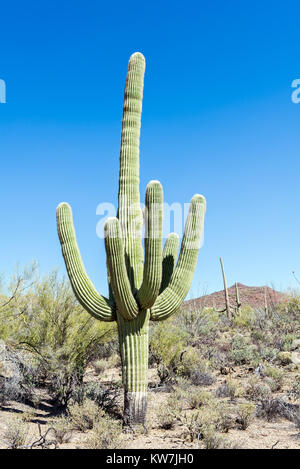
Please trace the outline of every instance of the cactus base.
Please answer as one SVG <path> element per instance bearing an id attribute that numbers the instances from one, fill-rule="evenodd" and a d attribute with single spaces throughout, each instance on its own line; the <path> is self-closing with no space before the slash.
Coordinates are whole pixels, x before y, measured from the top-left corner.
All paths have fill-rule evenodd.
<path id="1" fill-rule="evenodd" d="M 123 418 L 124 426 L 133 429 L 137 426 L 141 425 L 145 427 L 146 422 L 147 402 L 147 392 L 131 392 L 125 391 L 124 396 L 124 411 Z"/>

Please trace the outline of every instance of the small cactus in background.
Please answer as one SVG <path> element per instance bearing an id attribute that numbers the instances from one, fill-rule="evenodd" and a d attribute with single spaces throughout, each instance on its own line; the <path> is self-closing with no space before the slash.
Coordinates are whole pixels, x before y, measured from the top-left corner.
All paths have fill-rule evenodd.
<path id="1" fill-rule="evenodd" d="M 225 272 L 223 262 L 221 257 L 220 256 L 220 261 L 223 279 L 224 286 L 225 304 L 225 309 L 227 314 L 227 318 L 230 319 L 231 319 L 231 308 L 229 298 L 227 285 Z"/>
<path id="2" fill-rule="evenodd" d="M 238 283 L 235 283 L 236 302 L 236 314 L 239 314 L 241 305 L 239 294 L 239 290 Z"/>
<path id="3" fill-rule="evenodd" d="M 105 244 L 107 259 L 109 298 L 100 295 L 87 275 L 78 248 L 73 224 L 71 207 L 66 203 L 61 203 L 57 209 L 57 225 L 62 251 L 72 288 L 78 300 L 91 315 L 100 320 L 107 321 L 117 321 L 118 326 L 124 390 L 124 425 L 145 424 L 147 400 L 148 346 L 148 332 L 149 320 L 158 321 L 166 319 L 179 309 L 190 288 L 200 246 L 205 212 L 205 198 L 197 194 L 192 198 L 178 260 L 179 236 L 173 233 L 169 235 L 162 251 L 162 217 L 163 193 L 161 184 L 157 181 L 152 181 L 147 185 L 145 201 L 146 210 L 144 216 L 147 229 L 143 253 L 142 238 L 143 216 L 140 205 L 139 182 L 139 144 L 145 61 L 142 53 L 135 53 L 130 58 L 125 88 L 121 140 L 118 209 L 117 217 L 108 219 L 105 225 Z"/>

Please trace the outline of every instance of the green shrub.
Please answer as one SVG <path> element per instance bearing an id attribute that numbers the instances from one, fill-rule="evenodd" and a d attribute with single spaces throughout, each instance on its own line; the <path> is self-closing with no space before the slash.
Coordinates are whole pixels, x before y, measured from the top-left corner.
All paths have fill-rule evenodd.
<path id="1" fill-rule="evenodd" d="M 202 440 L 204 447 L 204 449 L 225 449 L 227 445 L 225 440 L 224 437 L 217 432 L 215 426 L 211 424 L 207 424 L 209 425 L 205 425 L 202 429 Z"/>
<path id="2" fill-rule="evenodd" d="M 13 417 L 9 419 L 3 434 L 3 439 L 5 443 L 9 449 L 17 449 L 21 447 L 26 445 L 28 441 L 28 434 L 29 428 L 28 424 L 24 422 L 21 418 L 17 416 L 13 416 Z"/>
<path id="3" fill-rule="evenodd" d="M 104 373 L 108 366 L 108 361 L 105 359 L 99 359 L 93 363 L 93 367 L 96 375 L 101 375 Z"/>
<path id="4" fill-rule="evenodd" d="M 255 358 L 255 354 L 253 348 L 253 346 L 249 345 L 247 341 L 244 336 L 240 334 L 236 334 L 233 338 L 231 342 L 231 351 L 229 355 L 229 359 L 235 363 L 233 364 L 240 365 L 250 363 Z"/>
<path id="5" fill-rule="evenodd" d="M 201 390 L 196 387 L 191 387 L 187 394 L 187 400 L 188 404 L 191 409 L 198 409 L 209 402 L 212 398 L 211 394 L 209 392 Z"/>
<path id="6" fill-rule="evenodd" d="M 251 422 L 252 418 L 253 419 L 256 408 L 256 405 L 250 402 L 246 402 L 238 405 L 237 414 L 237 422 L 239 426 L 242 430 L 246 430 Z"/>
<path id="7" fill-rule="evenodd" d="M 246 328 L 250 328 L 252 325 L 255 319 L 255 313 L 253 309 L 251 307 L 247 306 L 243 306 L 239 311 L 234 317 L 233 322 L 236 327 Z"/>
<path id="8" fill-rule="evenodd" d="M 272 391 L 276 391 L 280 390 L 283 384 L 284 378 L 284 371 L 275 367 L 274 367 L 267 365 L 264 368 L 264 374 L 270 379 L 265 381 L 267 382 L 267 383 L 270 387 Z"/>
<path id="9" fill-rule="evenodd" d="M 300 375 L 296 375 L 298 376 L 295 376 L 293 385 L 289 392 L 289 396 L 296 400 L 300 400 Z"/>
<path id="10" fill-rule="evenodd" d="M 70 418 L 62 416 L 63 417 L 58 417 L 52 421 L 51 426 L 52 427 L 54 428 L 55 434 L 56 439 L 58 443 L 66 443 L 70 441 L 72 435 L 73 427 L 74 426 Z"/>
<path id="11" fill-rule="evenodd" d="M 86 399 L 83 404 L 79 405 L 80 404 L 75 404 L 69 407 L 69 412 L 72 429 L 84 432 L 88 430 L 93 428 L 98 419 L 104 415 L 104 412 L 100 410 L 98 406 L 92 400 Z"/>
<path id="12" fill-rule="evenodd" d="M 24 293 L 13 298 L 7 306 L 4 317 L 0 320 L 10 325 L 10 334 L 6 344 L 14 355 L 15 362 L 18 358 L 18 354 L 22 353 L 31 366 L 29 374 L 25 367 L 21 365 L 22 390 L 26 381 L 27 388 L 35 386 L 47 386 L 53 398 L 62 406 L 67 406 L 70 400 L 78 397 L 83 380 L 83 376 L 88 364 L 99 357 L 100 346 L 107 341 L 111 341 L 117 333 L 115 324 L 100 322 L 93 318 L 79 305 L 72 292 L 69 282 L 60 279 L 55 272 L 42 279 L 36 278 L 33 284 Z"/>
<path id="13" fill-rule="evenodd" d="M 186 346 L 187 333 L 173 324 L 170 320 L 159 323 L 153 327 L 153 331 L 150 337 L 150 354 L 152 355 L 152 359 L 157 363 L 158 368 L 158 372 L 161 382 L 174 377 L 178 365 L 180 361 L 180 357 Z"/>
<path id="14" fill-rule="evenodd" d="M 201 357 L 199 352 L 196 348 L 188 346 L 181 354 L 179 358 L 179 362 L 176 369 L 178 375 L 185 377 L 190 377 L 197 372 L 201 371 L 204 372 L 208 369 L 208 363 L 204 361 Z"/>
<path id="15" fill-rule="evenodd" d="M 255 376 L 251 376 L 247 383 L 245 387 L 246 396 L 250 399 L 255 401 L 259 401 L 263 399 L 265 399 L 271 396 L 271 390 L 269 386 L 268 385 L 261 382 L 260 379 Z"/>
<path id="16" fill-rule="evenodd" d="M 231 401 L 232 400 L 242 396 L 244 393 L 244 388 L 237 382 L 229 378 L 216 390 L 216 396 L 219 397 L 229 397 Z"/>
<path id="17" fill-rule="evenodd" d="M 176 412 L 171 408 L 167 406 L 163 405 L 159 407 L 157 416 L 158 426 L 166 430 L 172 429 L 174 427 L 177 420 Z"/>
<path id="18" fill-rule="evenodd" d="M 101 415 L 95 424 L 92 431 L 88 436 L 85 442 L 85 448 L 90 449 L 117 449 L 124 448 L 124 443 L 122 443 L 121 435 L 122 431 L 121 423 L 114 420 L 106 416 Z"/>

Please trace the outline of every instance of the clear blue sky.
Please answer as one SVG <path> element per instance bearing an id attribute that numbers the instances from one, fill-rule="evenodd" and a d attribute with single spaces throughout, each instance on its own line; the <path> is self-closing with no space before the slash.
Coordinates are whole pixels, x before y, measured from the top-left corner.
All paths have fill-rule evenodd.
<path id="1" fill-rule="evenodd" d="M 96 235 L 96 206 L 102 202 L 116 202 L 117 194 L 119 148 L 124 84 L 129 56 L 135 51 L 142 51 L 147 61 L 143 108 L 141 144 L 141 198 L 150 179 L 162 181 L 166 202 L 187 203 L 194 193 L 202 193 L 208 198 L 204 245 L 201 251 L 192 289 L 192 295 L 223 288 L 218 257 L 223 257 L 229 284 L 237 281 L 250 285 L 274 284 L 280 290 L 296 284 L 290 273 L 293 268 L 300 273 L 300 165 L 299 154 L 300 106 L 291 102 L 291 82 L 300 77 L 300 54 L 299 1 L 156 1 L 148 2 L 56 1 L 12 1 L 1 4 L 0 53 L 0 77 L 7 83 L 7 104 L 0 104 L 1 216 L 0 270 L 9 276 L 17 262 L 24 265 L 37 258 L 44 273 L 57 266 L 64 273 L 64 266 L 56 233 L 55 210 L 59 201 L 68 201 L 73 209 L 79 246 L 88 272 L 98 288 L 105 293 L 107 289 L 104 244 Z"/>

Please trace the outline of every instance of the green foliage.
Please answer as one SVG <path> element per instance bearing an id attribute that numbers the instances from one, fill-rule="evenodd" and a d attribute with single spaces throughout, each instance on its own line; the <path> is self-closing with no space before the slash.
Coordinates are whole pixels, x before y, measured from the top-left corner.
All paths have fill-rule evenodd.
<path id="1" fill-rule="evenodd" d="M 88 436 L 85 442 L 85 449 L 124 449 L 126 446 L 123 441 L 121 436 L 122 434 L 122 428 L 120 422 L 114 420 L 103 414 L 98 419 L 95 423 L 92 431 Z"/>
<path id="2" fill-rule="evenodd" d="M 178 375 L 185 377 L 191 377 L 195 372 L 200 371 L 204 372 L 208 370 L 208 365 L 207 361 L 203 360 L 199 352 L 196 348 L 187 346 L 180 356 L 179 362 L 177 366 L 177 371 Z"/>
<path id="3" fill-rule="evenodd" d="M 42 279 L 36 278 L 30 288 L 21 295 L 12 299 L 2 315 L 2 323 L 7 325 L 10 331 L 9 336 L 3 335 L 6 340 L 9 358 L 6 362 L 6 367 L 10 363 L 15 370 L 14 374 L 15 378 L 20 375 L 21 390 L 28 389 L 35 385 L 47 385 L 56 400 L 65 406 L 74 395 L 75 388 L 82 385 L 83 374 L 89 363 L 99 356 L 100 345 L 115 338 L 117 334 L 115 324 L 101 323 L 90 317 L 78 303 L 73 294 L 68 282 L 59 278 L 56 272 Z"/>
<path id="4" fill-rule="evenodd" d="M 237 416 L 238 423 L 240 427 L 242 430 L 246 430 L 247 428 L 250 424 L 254 416 L 255 411 L 256 409 L 256 405 L 250 402 L 245 402 L 238 405 Z"/>
<path id="5" fill-rule="evenodd" d="M 271 390 L 269 386 L 265 383 L 261 382 L 260 379 L 255 376 L 251 376 L 245 386 L 245 391 L 247 398 L 256 401 L 260 401 L 263 399 L 269 398 L 271 394 Z"/>
<path id="6" fill-rule="evenodd" d="M 73 427 L 71 419 L 69 417 L 61 416 L 62 417 L 58 417 L 51 422 L 51 427 L 54 428 L 55 436 L 58 443 L 66 443 L 70 441 L 72 435 Z"/>
<path id="7" fill-rule="evenodd" d="M 69 407 L 69 412 L 71 424 L 72 429 L 79 431 L 84 432 L 94 427 L 96 421 L 100 419 L 105 413 L 101 410 L 100 410 L 96 403 L 91 400 L 87 399 L 81 404 L 75 404 Z"/>
<path id="8" fill-rule="evenodd" d="M 198 409 L 209 402 L 212 398 L 211 394 L 209 392 L 202 390 L 197 387 L 191 387 L 187 394 L 187 402 L 191 409 Z"/>
<path id="9" fill-rule="evenodd" d="M 231 341 L 231 345 L 232 349 L 229 355 L 229 359 L 233 361 L 235 364 L 239 365 L 252 362 L 251 361 L 255 358 L 255 354 L 252 346 L 248 342 L 246 338 L 241 334 L 236 334 Z"/>
<path id="10" fill-rule="evenodd" d="M 27 423 L 23 421 L 21 417 L 17 416 L 13 416 L 9 421 L 6 426 L 4 430 L 3 439 L 8 449 L 18 449 L 23 446 L 25 446 L 28 441 L 28 433 L 29 427 Z"/>
<path id="11" fill-rule="evenodd" d="M 264 375 L 268 377 L 267 383 L 270 387 L 272 391 L 276 391 L 280 390 L 283 384 L 284 376 L 284 371 L 276 367 L 271 366 L 267 364 L 264 368 Z"/>
<path id="12" fill-rule="evenodd" d="M 152 359 L 158 364 L 158 372 L 162 381 L 174 376 L 175 371 L 179 364 L 181 355 L 184 350 L 186 345 L 187 333 L 177 326 L 176 326 L 170 321 L 160 323 L 153 328 L 153 332 L 150 338 L 150 352 L 152 355 Z"/>
<path id="13" fill-rule="evenodd" d="M 250 328 L 253 323 L 255 319 L 255 313 L 251 307 L 247 306 L 240 307 L 238 312 L 234 317 L 233 322 L 236 327 L 245 328 Z"/>

